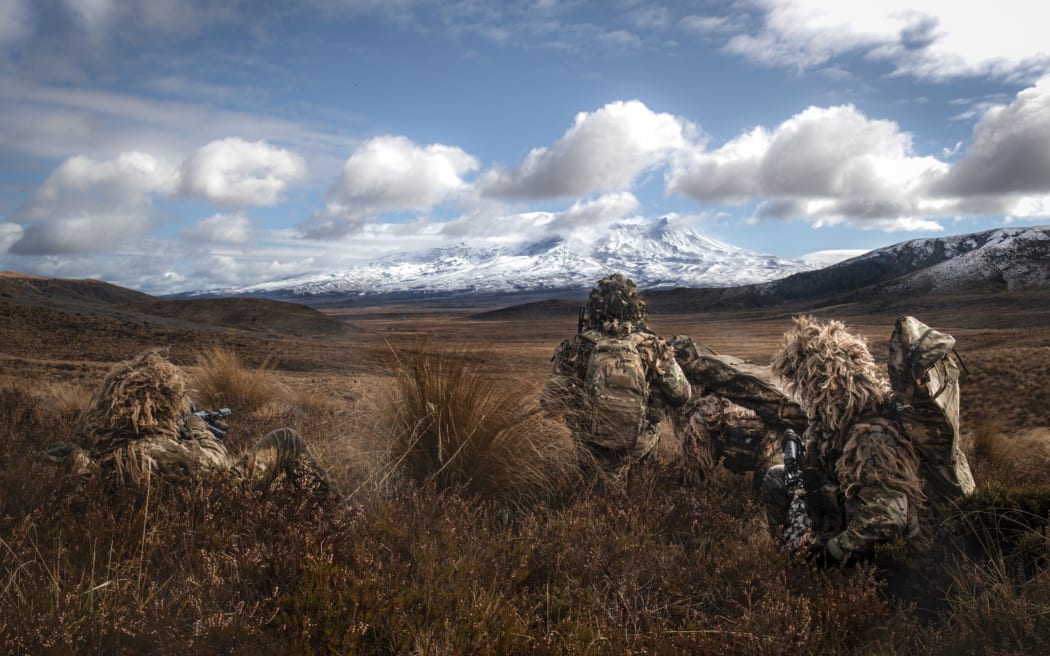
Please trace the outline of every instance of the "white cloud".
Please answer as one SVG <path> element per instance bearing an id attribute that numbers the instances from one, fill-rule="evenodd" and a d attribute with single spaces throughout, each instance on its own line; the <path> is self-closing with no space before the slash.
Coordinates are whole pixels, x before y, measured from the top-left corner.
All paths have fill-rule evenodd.
<path id="1" fill-rule="evenodd" d="M 987 110 L 974 127 L 973 144 L 953 166 L 948 176 L 934 190 L 946 196 L 970 197 L 968 196 L 1042 193 L 1050 192 L 1050 78 L 1044 78 L 1033 86 L 1020 92 L 1012 103 L 993 107 Z"/>
<path id="2" fill-rule="evenodd" d="M 754 33 L 737 34 L 727 42 L 726 50 L 766 64 L 808 67 L 823 64 L 840 55 L 855 53 L 890 61 L 899 73 L 935 79 L 975 75 L 989 75 L 1007 78 L 1030 78 L 1050 69 L 1050 52 L 1045 35 L 1045 9 L 1041 3 L 1024 0 L 1004 0 L 994 3 L 937 1 L 917 3 L 911 0 L 884 0 L 880 2 L 842 2 L 838 0 L 750 0 L 763 14 L 762 27 Z"/>
<path id="3" fill-rule="evenodd" d="M 641 39 L 637 35 L 625 30 L 613 30 L 598 35 L 598 40 L 605 45 L 617 48 L 636 48 L 641 47 L 642 43 Z"/>
<path id="4" fill-rule="evenodd" d="M 7 252 L 10 246 L 22 238 L 23 232 L 22 226 L 16 223 L 0 223 L 0 254 Z"/>
<path id="5" fill-rule="evenodd" d="M 306 172 L 305 160 L 297 154 L 261 141 L 249 142 L 239 138 L 230 137 L 213 141 L 200 148 L 182 167 L 182 193 L 200 196 L 217 204 L 237 207 L 274 205 L 281 199 L 288 185 L 304 177 Z"/>
<path id="6" fill-rule="evenodd" d="M 115 8 L 113 0 L 65 0 L 64 4 L 69 12 L 77 19 L 79 23 L 89 35 L 97 38 L 103 35 L 107 30 L 111 21 L 114 17 Z"/>
<path id="7" fill-rule="evenodd" d="M 1042 194 L 1044 195 L 1028 196 L 1019 199 L 1008 211 L 1007 221 L 1011 221 L 1020 218 L 1050 217 L 1050 194 Z"/>
<path id="8" fill-rule="evenodd" d="M 182 160 L 206 142 L 225 139 L 234 133 L 247 140 L 278 141 L 309 155 L 312 174 L 333 175 L 352 140 L 344 135 L 323 131 L 321 124 L 275 118 L 264 113 L 242 112 L 208 103 L 167 99 L 159 100 L 140 95 L 66 85 L 43 85 L 0 74 L 0 88 L 4 89 L 7 102 L 0 102 L 0 142 L 13 152 L 44 158 L 66 158 L 72 151 L 107 160 L 129 150 L 148 152 L 173 160 Z"/>
<path id="9" fill-rule="evenodd" d="M 308 272 L 315 262 L 310 258 L 294 261 L 286 261 L 264 258 L 247 258 L 239 254 L 237 256 L 220 253 L 208 253 L 195 259 L 193 263 L 194 269 L 190 277 L 196 280 L 206 280 L 211 288 L 244 284 L 249 282 L 280 279 Z"/>
<path id="10" fill-rule="evenodd" d="M 403 136 L 382 136 L 367 141 L 354 152 L 344 165 L 342 176 L 329 193 L 331 199 L 380 211 L 403 210 L 426 210 L 467 187 L 462 176 L 479 168 L 477 159 L 457 147 L 438 144 L 420 146 Z"/>
<path id="11" fill-rule="evenodd" d="M 743 24 L 737 17 L 729 16 L 688 15 L 681 18 L 678 23 L 680 27 L 688 31 L 704 35 L 722 33 L 738 30 L 743 28 Z"/>
<path id="12" fill-rule="evenodd" d="M 804 262 L 824 267 L 864 254 L 869 251 L 863 249 L 840 249 L 836 250 L 825 250 L 808 253 L 801 256 L 798 259 Z"/>
<path id="13" fill-rule="evenodd" d="M 911 137 L 891 121 L 871 119 L 849 105 L 827 108 L 812 107 L 792 117 L 771 132 L 758 127 L 714 151 L 698 151 L 680 154 L 668 179 L 667 191 L 681 194 L 703 202 L 738 203 L 757 198 L 765 200 L 756 213 L 757 218 L 806 218 L 822 225 L 844 222 L 858 227 L 884 229 L 933 229 L 935 222 L 901 217 L 922 216 L 930 209 L 922 195 L 924 183 L 944 173 L 947 166 L 935 158 L 914 156 Z"/>
<path id="14" fill-rule="evenodd" d="M 97 161 L 81 155 L 69 158 L 53 171 L 14 216 L 24 224 L 24 235 L 10 247 L 10 252 L 20 254 L 61 254 L 108 250 L 127 239 L 144 233 L 152 226 L 151 195 L 155 193 L 172 193 L 178 185 L 178 175 L 175 169 L 150 155 L 131 151 L 108 161 Z"/>
<path id="15" fill-rule="evenodd" d="M 555 212 L 537 211 L 517 213 L 511 212 L 501 205 L 484 206 L 441 225 L 441 235 L 457 239 L 482 239 L 505 242 L 519 242 L 546 237 L 552 234 L 563 236 L 594 226 L 612 223 L 629 217 L 641 208 L 638 199 L 630 192 L 615 192 L 590 200 L 578 200 L 565 210 Z"/>
<path id="16" fill-rule="evenodd" d="M 362 144 L 345 162 L 342 174 L 328 192 L 326 206 L 300 226 L 306 236 L 316 238 L 333 238 L 352 233 L 370 219 L 387 212 L 410 211 L 425 212 L 468 190 L 470 185 L 462 177 L 478 168 L 478 160 L 458 147 L 436 144 L 420 146 L 403 136 L 387 136 L 374 138 Z"/>
<path id="17" fill-rule="evenodd" d="M 644 5 L 628 12 L 625 17 L 629 21 L 638 28 L 657 30 L 664 29 L 670 25 L 672 20 L 671 13 L 666 7 L 659 5 Z"/>
<path id="18" fill-rule="evenodd" d="M 547 231 L 560 234 L 573 231 L 585 227 L 611 223 L 622 219 L 640 210 L 640 203 L 634 195 L 628 192 L 618 192 L 604 195 L 593 200 L 585 201 L 577 201 L 569 208 L 562 212 L 556 213 L 546 227 Z"/>
<path id="19" fill-rule="evenodd" d="M 28 35 L 31 29 L 29 14 L 26 4 L 23 0 L 0 0 L 0 46 L 18 41 Z"/>
<path id="20" fill-rule="evenodd" d="M 253 236 L 253 228 L 251 220 L 244 213 L 239 212 L 231 214 L 216 214 L 200 221 L 186 232 L 186 236 L 194 241 L 204 243 L 212 243 L 216 242 L 232 244 L 242 244 L 248 242 Z"/>
<path id="21" fill-rule="evenodd" d="M 494 169 L 484 176 L 480 186 L 483 194 L 498 197 L 526 199 L 545 199 L 586 196 L 592 193 L 627 190 L 638 175 L 664 162 L 670 154 L 687 147 L 698 132 L 696 127 L 683 119 L 664 113 L 655 113 L 638 100 L 613 102 L 596 111 L 578 113 L 574 124 L 553 146 L 533 149 L 520 166 L 512 171 Z"/>

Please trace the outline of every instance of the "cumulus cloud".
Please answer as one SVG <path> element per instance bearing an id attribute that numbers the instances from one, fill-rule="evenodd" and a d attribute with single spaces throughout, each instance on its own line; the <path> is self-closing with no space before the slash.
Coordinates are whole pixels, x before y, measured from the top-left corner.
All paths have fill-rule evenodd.
<path id="1" fill-rule="evenodd" d="M 211 288 L 244 284 L 251 282 L 280 279 L 304 273 L 309 270 L 314 260 L 310 258 L 294 261 L 286 261 L 274 259 L 254 259 L 220 253 L 209 253 L 194 259 L 194 269 L 191 275 L 191 279 L 207 281 Z"/>
<path id="2" fill-rule="evenodd" d="M 612 102 L 597 111 L 577 113 L 574 125 L 552 146 L 533 149 L 520 166 L 511 171 L 496 168 L 486 174 L 480 184 L 481 192 L 487 196 L 535 200 L 585 196 L 598 192 L 627 190 L 639 174 L 664 162 L 670 154 L 689 146 L 699 131 L 694 125 L 670 114 L 653 112 L 640 101 Z"/>
<path id="3" fill-rule="evenodd" d="M 811 107 L 789 119 L 770 132 L 760 126 L 713 151 L 680 153 L 668 178 L 667 190 L 704 202 L 738 203 L 757 198 L 765 200 L 756 213 L 757 218 L 807 218 L 826 225 L 842 221 L 861 227 L 885 229 L 932 229 L 931 221 L 901 217 L 924 216 L 930 208 L 923 197 L 924 184 L 945 172 L 948 166 L 934 158 L 914 155 L 911 136 L 892 121 L 870 119 L 851 105 L 824 108 Z"/>
<path id="4" fill-rule="evenodd" d="M 218 213 L 200 221 L 186 232 L 186 236 L 195 241 L 206 243 L 212 243 L 217 242 L 231 244 L 242 244 L 247 242 L 253 237 L 253 228 L 251 220 L 244 213 L 239 212 L 231 214 Z"/>
<path id="5" fill-rule="evenodd" d="M 11 245 L 20 240 L 23 234 L 23 230 L 22 226 L 16 223 L 0 223 L 0 254 L 7 252 Z"/>
<path id="6" fill-rule="evenodd" d="M 560 234 L 573 231 L 585 227 L 606 224 L 618 221 L 640 210 L 640 204 L 637 198 L 629 192 L 619 192 L 604 195 L 592 200 L 575 202 L 571 207 L 564 211 L 555 214 L 546 227 L 547 231 Z"/>
<path id="7" fill-rule="evenodd" d="M 108 161 L 99 161 L 83 156 L 69 158 L 53 171 L 13 217 L 24 225 L 24 232 L 21 238 L 10 246 L 10 252 L 18 254 L 63 254 L 99 251 L 109 249 L 128 238 L 145 233 L 152 226 L 151 197 L 153 193 L 172 193 L 178 185 L 177 170 L 150 155 L 137 152 L 128 152 Z"/>
<path id="8" fill-rule="evenodd" d="M 468 190 L 469 186 L 463 177 L 478 168 L 478 160 L 458 147 L 436 144 L 420 146 L 403 136 L 387 136 L 375 137 L 359 146 L 345 162 L 341 176 L 328 192 L 326 206 L 299 226 L 306 236 L 314 238 L 333 238 L 352 233 L 371 218 L 387 212 L 410 211 L 424 212 Z"/>
<path id="9" fill-rule="evenodd" d="M 429 209 L 466 186 L 462 176 L 478 168 L 478 160 L 457 147 L 435 144 L 420 146 L 403 136 L 382 136 L 367 141 L 354 152 L 344 165 L 342 175 L 329 193 L 330 198 L 344 203 L 381 211 Z"/>
<path id="10" fill-rule="evenodd" d="M 637 198 L 629 192 L 618 192 L 603 195 L 595 199 L 575 201 L 568 209 L 555 212 L 537 211 L 519 213 L 509 212 L 502 206 L 485 207 L 476 211 L 467 213 L 441 226 L 441 235 L 458 239 L 468 239 L 481 238 L 509 242 L 518 242 L 555 235 L 565 236 L 585 228 L 612 223 L 627 218 L 639 210 L 640 204 Z"/>
<path id="11" fill-rule="evenodd" d="M 938 79 L 976 75 L 1031 79 L 1050 69 L 1050 53 L 1045 36 L 1043 6 L 1028 0 L 1005 0 L 995 3 L 916 3 L 910 0 L 886 0 L 876 3 L 842 2 L 835 0 L 750 0 L 761 13 L 761 27 L 754 32 L 737 34 L 726 43 L 728 51 L 768 65 L 807 67 L 823 64 L 840 55 L 855 53 L 892 62 L 898 73 Z"/>
<path id="12" fill-rule="evenodd" d="M 239 138 L 230 137 L 210 142 L 201 148 L 182 165 L 182 190 L 185 194 L 199 196 L 217 204 L 227 206 L 269 206 L 278 203 L 288 186 L 306 175 L 306 164 L 302 157 L 290 151 L 273 146 L 264 141 L 249 142 Z"/>
<path id="13" fill-rule="evenodd" d="M 975 125 L 973 133 L 973 144 L 952 167 L 949 175 L 933 189 L 942 195 L 964 197 L 984 195 L 1024 194 L 1050 192 L 1050 78 L 1044 78 L 1033 86 L 1020 92 L 1011 104 L 990 108 Z"/>

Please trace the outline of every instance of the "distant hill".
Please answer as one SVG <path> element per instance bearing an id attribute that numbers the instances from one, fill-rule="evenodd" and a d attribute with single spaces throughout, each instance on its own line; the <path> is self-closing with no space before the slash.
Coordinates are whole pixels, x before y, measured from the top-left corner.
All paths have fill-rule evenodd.
<path id="1" fill-rule="evenodd" d="M 150 295 L 101 281 L 90 279 L 64 279 L 40 277 L 11 271 L 2 271 L 0 275 L 0 300 L 7 299 L 16 300 L 24 303 L 90 305 L 128 303 L 152 299 Z"/>
<path id="2" fill-rule="evenodd" d="M 474 314 L 470 318 L 478 320 L 511 320 L 530 319 L 547 320 L 553 317 L 569 316 L 578 313 L 582 301 L 576 301 L 561 299 L 548 299 L 546 300 L 538 301 L 511 306 Z"/>
<path id="3" fill-rule="evenodd" d="M 48 278 L 8 271 L 0 272 L 0 302 L 10 302 L 24 307 L 23 313 L 35 308 L 45 308 L 61 312 L 134 322 L 147 322 L 158 326 L 214 330 L 218 328 L 230 328 L 252 332 L 281 335 L 339 335 L 350 329 L 347 323 L 332 318 L 315 309 L 300 304 L 256 298 L 215 298 L 188 300 L 165 300 L 105 282 L 89 279 L 62 279 Z"/>

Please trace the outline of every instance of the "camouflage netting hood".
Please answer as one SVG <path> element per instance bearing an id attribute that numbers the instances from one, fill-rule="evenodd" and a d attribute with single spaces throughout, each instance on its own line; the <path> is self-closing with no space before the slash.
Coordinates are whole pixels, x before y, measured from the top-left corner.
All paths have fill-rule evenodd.
<path id="1" fill-rule="evenodd" d="M 112 369 L 95 392 L 89 406 L 79 417 L 77 432 L 91 445 L 118 439 L 126 440 L 158 435 L 178 436 L 180 420 L 190 412 L 190 403 L 183 375 L 178 368 L 152 349 L 143 353 L 128 361 L 121 362 Z"/>
<path id="2" fill-rule="evenodd" d="M 865 340 L 848 332 L 842 323 L 834 320 L 822 322 L 811 316 L 802 316 L 794 319 L 794 326 L 785 333 L 781 345 L 772 362 L 772 371 L 783 379 L 789 392 L 795 396 L 811 420 L 818 420 L 828 430 L 841 437 L 844 430 L 866 414 L 870 413 L 888 400 L 890 393 L 888 381 L 880 372 L 868 348 Z"/>
<path id="3" fill-rule="evenodd" d="M 617 273 L 601 279 L 590 292 L 586 306 L 588 327 L 611 334 L 625 335 L 646 326 L 647 316 L 646 304 L 638 294 L 636 285 L 623 274 Z"/>

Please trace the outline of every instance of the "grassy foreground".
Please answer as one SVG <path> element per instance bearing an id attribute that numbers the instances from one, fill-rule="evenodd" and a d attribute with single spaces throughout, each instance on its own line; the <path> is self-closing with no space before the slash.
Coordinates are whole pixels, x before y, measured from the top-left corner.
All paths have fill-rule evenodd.
<path id="1" fill-rule="evenodd" d="M 128 488 L 105 480 L 71 481 L 39 456 L 44 444 L 72 437 L 72 425 L 90 390 L 0 387 L 0 654 L 182 653 L 656 654 L 1041 654 L 1050 639 L 1050 575 L 1046 571 L 1050 474 L 1033 460 L 1043 447 L 981 425 L 969 445 L 980 489 L 941 530 L 940 549 L 910 569 L 887 556 L 877 565 L 822 571 L 792 560 L 774 547 L 749 479 L 719 471 L 699 485 L 686 485 L 672 464 L 637 481 L 629 499 L 608 497 L 571 474 L 572 449 L 564 430 L 535 413 L 535 390 L 496 387 L 477 372 L 468 355 L 400 354 L 389 389 L 376 391 L 373 411 L 355 414 L 282 389 L 262 371 L 245 371 L 218 352 L 201 361 L 194 379 L 209 405 L 238 404 L 228 442 L 235 454 L 272 427 L 288 425 L 300 430 L 352 495 L 351 503 L 334 508 L 282 486 L 258 496 L 222 479 L 178 487 L 158 481 L 146 488 Z"/>

